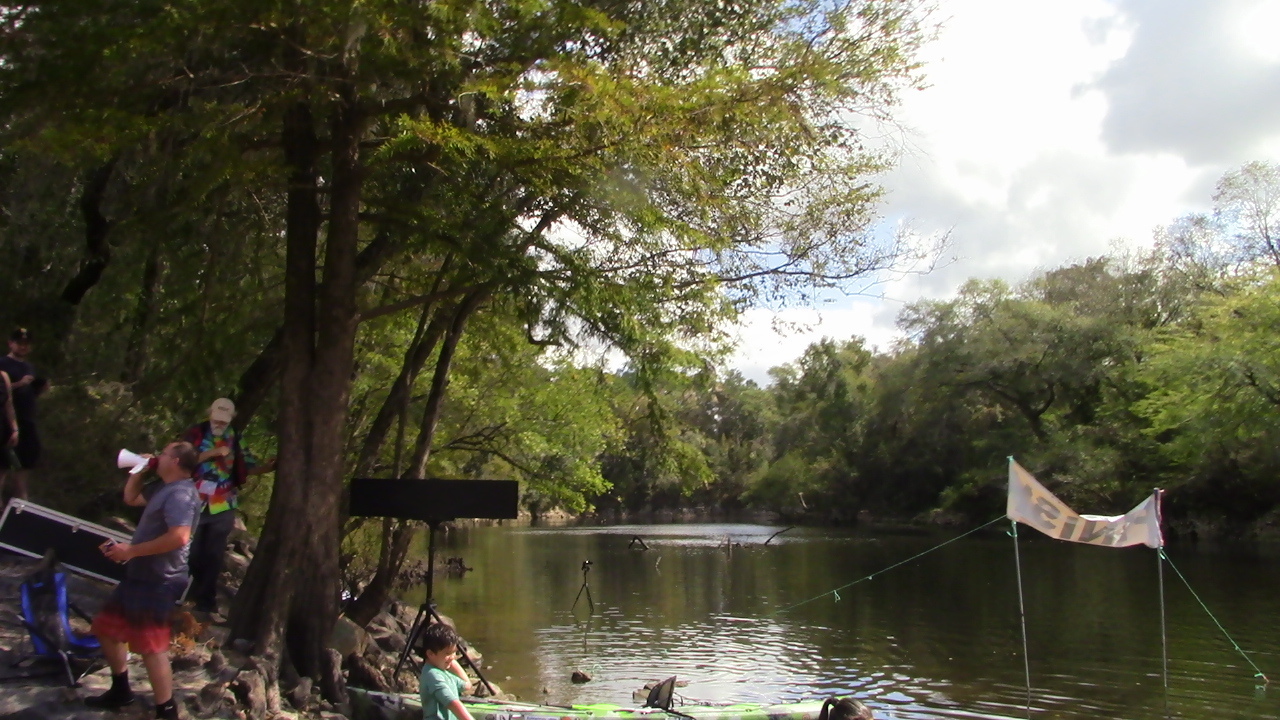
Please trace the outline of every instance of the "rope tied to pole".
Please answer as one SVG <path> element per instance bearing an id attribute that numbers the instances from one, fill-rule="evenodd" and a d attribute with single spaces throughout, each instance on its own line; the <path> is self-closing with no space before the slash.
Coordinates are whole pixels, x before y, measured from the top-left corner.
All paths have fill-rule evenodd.
<path id="1" fill-rule="evenodd" d="M 1255 671 L 1254 678 L 1262 678 L 1264 685 L 1269 685 L 1269 679 L 1227 631 L 1220 621 L 1215 617 L 1206 604 L 1195 591 L 1186 578 L 1167 555 L 1162 548 L 1158 548 L 1159 556 L 1171 567 L 1187 588 L 1190 593 L 1234 648 Z"/>
<path id="2" fill-rule="evenodd" d="M 853 581 L 810 598 L 774 611 L 774 615 L 791 610 L 830 595 L 834 596 L 835 601 L 839 601 L 839 592 L 860 583 L 872 579 L 878 575 L 906 564 L 990 526 L 1004 519 L 1002 515 L 984 524 L 943 542 L 906 559 Z"/>

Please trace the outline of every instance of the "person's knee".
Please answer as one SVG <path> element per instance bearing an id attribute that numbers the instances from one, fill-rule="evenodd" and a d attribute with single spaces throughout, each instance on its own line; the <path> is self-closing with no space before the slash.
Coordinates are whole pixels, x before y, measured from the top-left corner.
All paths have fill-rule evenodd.
<path id="1" fill-rule="evenodd" d="M 96 636 L 103 650 L 104 654 L 109 656 L 121 650 L 125 647 L 125 643 L 122 641 L 107 635 L 100 633 Z"/>
<path id="2" fill-rule="evenodd" d="M 149 672 L 153 672 L 157 670 L 164 672 L 170 671 L 170 666 L 168 650 L 149 653 L 139 653 L 145 666 L 147 667 Z"/>

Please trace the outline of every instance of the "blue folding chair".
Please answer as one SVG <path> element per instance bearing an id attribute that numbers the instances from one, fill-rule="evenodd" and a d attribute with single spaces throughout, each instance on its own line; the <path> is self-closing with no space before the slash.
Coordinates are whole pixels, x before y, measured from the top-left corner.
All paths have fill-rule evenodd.
<path id="1" fill-rule="evenodd" d="M 91 662 L 82 673 L 73 672 L 72 660 L 93 660 L 101 657 L 101 645 L 94 635 L 77 633 L 70 625 L 69 613 L 74 612 L 88 623 L 89 617 L 68 600 L 66 574 L 43 566 L 26 579 L 20 586 L 22 621 L 28 631 L 35 656 L 60 660 L 70 685 L 77 686 L 79 680 L 92 666 Z"/>

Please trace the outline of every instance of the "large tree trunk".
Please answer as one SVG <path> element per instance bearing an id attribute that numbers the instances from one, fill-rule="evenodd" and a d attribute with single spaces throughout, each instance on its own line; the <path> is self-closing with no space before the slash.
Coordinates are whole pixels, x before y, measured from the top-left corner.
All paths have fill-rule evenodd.
<path id="1" fill-rule="evenodd" d="M 397 417 L 402 418 L 415 381 L 445 331 L 448 319 L 433 311 L 433 304 L 428 304 L 423 309 L 415 339 L 406 352 L 399 375 L 390 388 L 366 435 L 356 466 L 356 476 L 365 476 L 373 470 L 388 433 Z"/>
<path id="2" fill-rule="evenodd" d="M 243 430 L 257 413 L 280 378 L 283 362 L 284 327 L 277 329 L 272 338 L 240 377 L 235 398 L 237 413 L 233 423 L 237 429 Z"/>
<path id="3" fill-rule="evenodd" d="M 102 205 L 106 190 L 117 163 L 117 158 L 113 157 L 90 173 L 86 179 L 79 204 L 82 217 L 85 223 L 85 254 L 80 263 L 77 274 L 67 283 L 61 294 L 61 300 L 71 306 L 78 305 L 90 289 L 97 284 L 111 259 L 111 248 L 107 238 L 114 224 L 102 213 Z"/>
<path id="4" fill-rule="evenodd" d="M 57 377 L 59 367 L 69 353 L 74 353 L 75 349 L 70 344 L 77 315 L 77 309 L 87 293 L 98 284 L 111 260 L 112 254 L 109 238 L 114 223 L 103 213 L 103 206 L 109 184 L 114 174 L 118 159 L 114 157 L 86 174 L 79 199 L 79 208 L 84 224 L 85 247 L 76 274 L 65 284 L 56 301 L 46 298 L 33 298 L 22 306 L 10 307 L 15 316 L 35 320 L 38 332 L 50 341 L 42 348 L 41 356 L 44 360 L 44 369 Z M 11 304 L 15 299 L 5 298 Z"/>
<path id="5" fill-rule="evenodd" d="M 357 464 L 357 476 L 364 476 L 372 470 L 394 420 L 399 417 L 399 431 L 396 450 L 395 474 L 400 476 L 405 416 L 408 409 L 411 392 L 416 379 L 444 332 L 449 316 L 434 312 L 431 303 L 423 308 L 415 338 L 407 351 L 399 374 L 383 402 L 364 441 Z M 383 521 L 378 560 L 373 577 L 345 611 L 346 617 L 363 627 L 378 614 L 389 597 L 416 534 L 416 527 L 409 521 L 387 519 Z"/>
<path id="6" fill-rule="evenodd" d="M 316 199 L 318 144 L 309 106 L 298 104 L 285 119 L 284 142 L 290 173 L 279 433 L 280 447 L 277 476 L 258 552 L 232 607 L 231 636 L 252 640 L 257 654 L 279 659 L 287 642 L 288 656 L 302 675 L 327 679 L 325 644 L 338 613 L 338 523 L 343 484 L 342 448 L 350 390 L 355 333 L 358 321 L 356 263 L 362 176 L 358 149 L 364 123 L 353 102 L 338 107 L 331 123 L 332 166 L 328 174 L 330 206 L 323 267 L 323 280 L 317 288 L 315 276 L 320 210 Z M 340 689 L 324 687 L 325 695 L 335 698 Z"/>
<path id="7" fill-rule="evenodd" d="M 283 346 L 284 328 L 277 329 L 272 338 L 240 377 L 236 398 L 237 414 L 233 424 L 239 429 L 246 427 L 267 399 L 279 380 L 283 365 Z M 389 233 L 384 232 L 379 234 L 361 250 L 357 260 L 357 281 L 362 285 L 377 273 L 383 265 L 402 248 Z"/>
<path id="8" fill-rule="evenodd" d="M 383 444 L 393 416 L 398 420 L 393 475 L 398 477 L 402 474 L 406 416 L 409 408 L 410 393 L 417 374 L 444 330 L 442 318 L 438 315 L 426 326 L 432 308 L 426 306 L 422 313 L 414 340 L 406 354 L 400 375 L 380 409 L 378 419 L 387 419 L 380 430 L 376 421 L 366 438 L 358 468 L 359 474 L 366 474 Z M 415 524 L 405 520 L 384 518 L 378 560 L 374 575 L 366 586 L 345 611 L 346 617 L 362 627 L 376 616 L 389 596 L 416 534 Z"/>
<path id="9" fill-rule="evenodd" d="M 333 166 L 331 172 L 329 220 L 324 265 L 324 280 L 320 287 L 312 371 L 308 389 L 311 433 L 307 466 L 305 502 L 297 507 L 302 521 L 299 563 L 307 571 L 298 573 L 288 629 L 290 655 L 299 672 L 317 679 L 323 676 L 326 642 L 338 616 L 340 577 L 339 567 L 340 517 L 344 485 L 343 452 L 353 370 L 354 349 L 358 320 L 356 260 L 358 249 L 362 179 L 359 150 L 365 121 L 354 100 L 340 105 L 331 124 Z M 292 524 L 296 522 L 292 517 L 281 517 L 278 522 Z"/>
<path id="10" fill-rule="evenodd" d="M 290 171 L 287 204 L 284 324 L 281 333 L 282 376 L 279 421 L 279 453 L 271 500 L 257 552 L 236 595 L 229 620 L 232 637 L 251 640 L 259 653 L 279 653 L 283 642 L 283 630 L 291 602 L 292 578 L 290 556 L 299 529 L 281 521 L 304 504 L 310 440 L 307 405 L 315 322 L 315 266 L 321 214 L 317 199 L 317 170 L 318 144 L 310 106 L 300 103 L 290 109 L 283 121 L 284 156 Z"/>
<path id="11" fill-rule="evenodd" d="M 345 611 L 345 616 L 357 625 L 364 626 L 380 613 L 395 586 L 395 582 L 416 536 L 417 524 L 410 521 L 385 518 L 383 524 L 378 564 L 373 577 L 360 594 Z"/>

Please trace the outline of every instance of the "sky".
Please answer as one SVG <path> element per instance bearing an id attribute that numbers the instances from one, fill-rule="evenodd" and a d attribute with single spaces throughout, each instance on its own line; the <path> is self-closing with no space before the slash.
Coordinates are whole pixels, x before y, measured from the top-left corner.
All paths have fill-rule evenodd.
<path id="1" fill-rule="evenodd" d="M 903 152 L 898 166 L 878 179 L 888 193 L 881 209 L 886 226 L 904 223 L 926 236 L 946 232 L 950 243 L 933 271 L 890 278 L 859 295 L 834 295 L 818 306 L 749 310 L 735 333 L 740 343 L 731 365 L 760 384 L 768 383 L 768 368 L 796 360 L 808 345 L 825 336 L 842 340 L 857 336 L 886 351 L 897 336 L 894 320 L 904 305 L 924 298 L 947 299 L 969 278 L 1001 278 L 1016 284 L 1041 271 L 1127 247 L 1149 247 L 1154 230 L 1188 213 L 1209 211 L 1214 185 L 1224 173 L 1252 160 L 1280 161 L 1280 0 L 1074 0 L 1070 2 L 1028 2 L 1024 0 L 940 0 L 934 18 L 942 24 L 937 38 L 922 50 L 926 88 L 906 92 L 894 115 L 901 129 L 892 136 Z"/>

